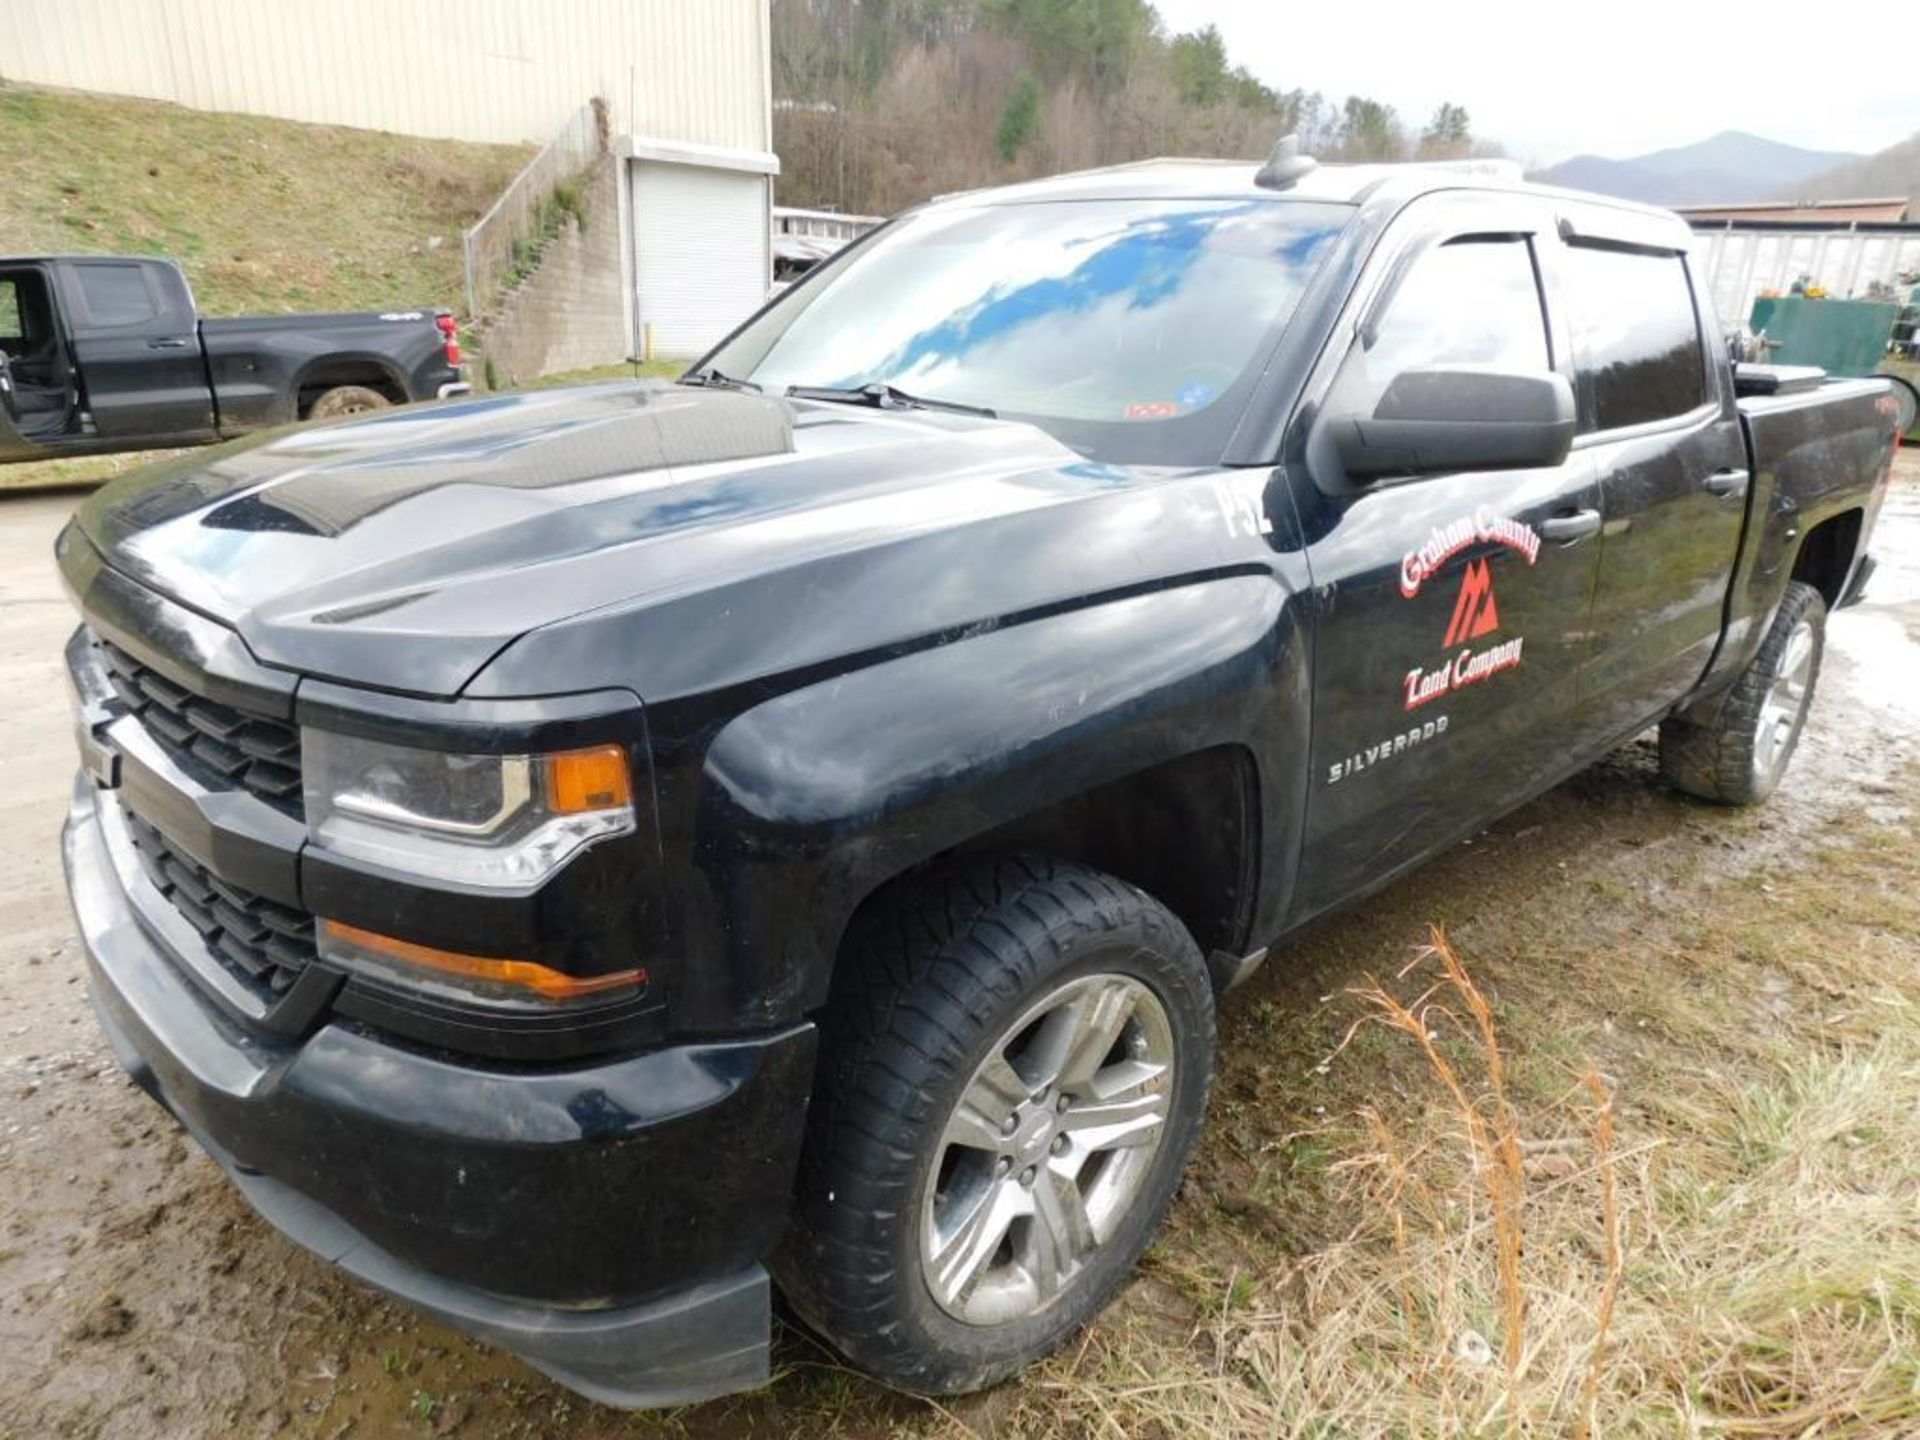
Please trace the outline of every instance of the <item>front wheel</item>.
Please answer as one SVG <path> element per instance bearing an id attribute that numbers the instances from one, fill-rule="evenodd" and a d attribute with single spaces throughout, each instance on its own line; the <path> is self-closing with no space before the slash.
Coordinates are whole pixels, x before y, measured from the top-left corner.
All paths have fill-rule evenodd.
<path id="1" fill-rule="evenodd" d="M 822 1078 L 809 1124 L 793 1230 L 775 1269 L 796 1312 L 851 1359 L 893 1386 L 948 1395 L 986 1387 L 1055 1347 L 1107 1304 L 1159 1227 L 1196 1141 L 1211 1080 L 1215 1043 L 1212 994 L 1200 952 L 1179 921 L 1146 894 L 1107 875 L 1048 860 L 985 861 L 933 876 L 866 917 L 850 937 L 834 1004 L 822 1027 Z"/>

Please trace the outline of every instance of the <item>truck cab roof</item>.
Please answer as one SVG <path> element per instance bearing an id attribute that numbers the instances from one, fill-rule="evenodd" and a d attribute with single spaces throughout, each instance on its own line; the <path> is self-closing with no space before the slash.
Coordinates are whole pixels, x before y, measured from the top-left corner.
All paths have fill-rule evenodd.
<path id="1" fill-rule="evenodd" d="M 936 197 L 933 206 L 965 206 L 1146 198 L 1185 199 L 1308 200 L 1392 213 L 1424 195 L 1443 192 L 1477 191 L 1528 198 L 1593 217 L 1616 216 L 1618 226 L 1662 249 L 1685 250 L 1692 232 L 1681 217 L 1659 207 L 1509 178 L 1449 162 L 1398 164 L 1320 164 L 1280 190 L 1255 183 L 1259 165 L 1250 161 L 1163 157 L 1079 171 L 1015 184 Z"/>

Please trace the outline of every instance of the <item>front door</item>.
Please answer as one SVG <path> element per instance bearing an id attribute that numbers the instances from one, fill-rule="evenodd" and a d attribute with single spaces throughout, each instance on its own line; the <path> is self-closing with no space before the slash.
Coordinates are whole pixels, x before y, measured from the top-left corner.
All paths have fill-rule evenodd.
<path id="1" fill-rule="evenodd" d="M 0 463 L 36 459 L 47 453 L 43 446 L 25 437 L 19 427 L 18 411 L 9 364 L 4 354 L 0 354 Z"/>
<path id="2" fill-rule="evenodd" d="M 48 442 L 57 441 L 71 426 L 74 401 L 64 343 L 56 322 L 48 279 L 42 267 L 32 265 L 0 270 L 0 460 L 12 461 L 49 455 Z"/>
<path id="3" fill-rule="evenodd" d="M 135 260 L 79 259 L 63 263 L 62 298 L 77 367 L 97 436 L 180 444 L 212 438 L 215 432 L 210 384 L 201 350 L 196 311 L 181 275 L 169 265 Z"/>
<path id="4" fill-rule="evenodd" d="M 1307 456 L 1315 472 L 1293 487 L 1309 542 L 1307 558 L 1316 596 L 1311 785 L 1295 918 L 1303 919 L 1409 864 L 1565 773 L 1598 555 L 1599 485 L 1588 456 L 1576 453 L 1558 467 L 1510 471 L 1451 473 L 1365 486 L 1344 479 L 1336 458 L 1316 447 Z M 1567 372 L 1568 361 L 1546 324 L 1530 213 L 1487 215 L 1471 230 L 1435 233 L 1422 201 L 1398 223 L 1422 233 L 1388 269 L 1399 277 L 1360 324 L 1323 402 L 1326 414 L 1369 413 L 1390 380 L 1414 367 L 1485 364 L 1505 369 Z M 1464 222 L 1467 208 L 1450 200 L 1440 213 Z"/>

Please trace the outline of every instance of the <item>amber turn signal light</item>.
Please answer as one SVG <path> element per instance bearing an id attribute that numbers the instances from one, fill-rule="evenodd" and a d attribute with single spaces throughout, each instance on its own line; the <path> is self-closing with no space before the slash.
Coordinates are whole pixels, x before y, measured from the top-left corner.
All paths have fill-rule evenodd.
<path id="1" fill-rule="evenodd" d="M 634 969 L 593 976 L 574 976 L 535 962 L 466 955 L 398 939 L 332 919 L 320 920 L 323 939 L 384 959 L 461 980 L 513 987 L 552 1001 L 574 1000 L 645 983 L 646 971 Z"/>
<path id="2" fill-rule="evenodd" d="M 622 748 L 615 744 L 557 753 L 545 757 L 548 806 L 556 813 L 568 814 L 621 808 L 631 805 L 632 791 L 626 756 Z"/>

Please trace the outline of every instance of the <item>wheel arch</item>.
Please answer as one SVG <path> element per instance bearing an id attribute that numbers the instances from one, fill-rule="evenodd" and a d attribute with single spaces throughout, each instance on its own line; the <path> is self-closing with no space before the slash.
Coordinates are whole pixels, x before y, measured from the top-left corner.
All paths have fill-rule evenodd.
<path id="1" fill-rule="evenodd" d="M 1807 531 L 1800 542 L 1789 578 L 1809 584 L 1820 593 L 1830 609 L 1837 607 L 1844 595 L 1858 558 L 1865 517 L 1864 508 L 1856 506 L 1827 517 Z"/>
<path id="2" fill-rule="evenodd" d="M 401 371 L 390 359 L 370 353 L 330 353 L 311 361 L 296 374 L 292 386 L 295 414 L 300 419 L 306 418 L 314 401 L 328 390 L 347 385 L 358 385 L 375 391 L 395 404 L 406 404 L 411 398 Z"/>
<path id="3" fill-rule="evenodd" d="M 830 939 L 835 954 L 861 915 L 930 870 L 976 858 L 1030 854 L 1083 865 L 1131 884 L 1160 902 L 1188 929 L 1204 955 L 1217 951 L 1237 956 L 1247 947 L 1258 880 L 1259 838 L 1259 777 L 1253 754 L 1245 745 L 1229 743 L 1183 754 L 1062 796 L 960 840 L 893 874 L 873 875 Z"/>

